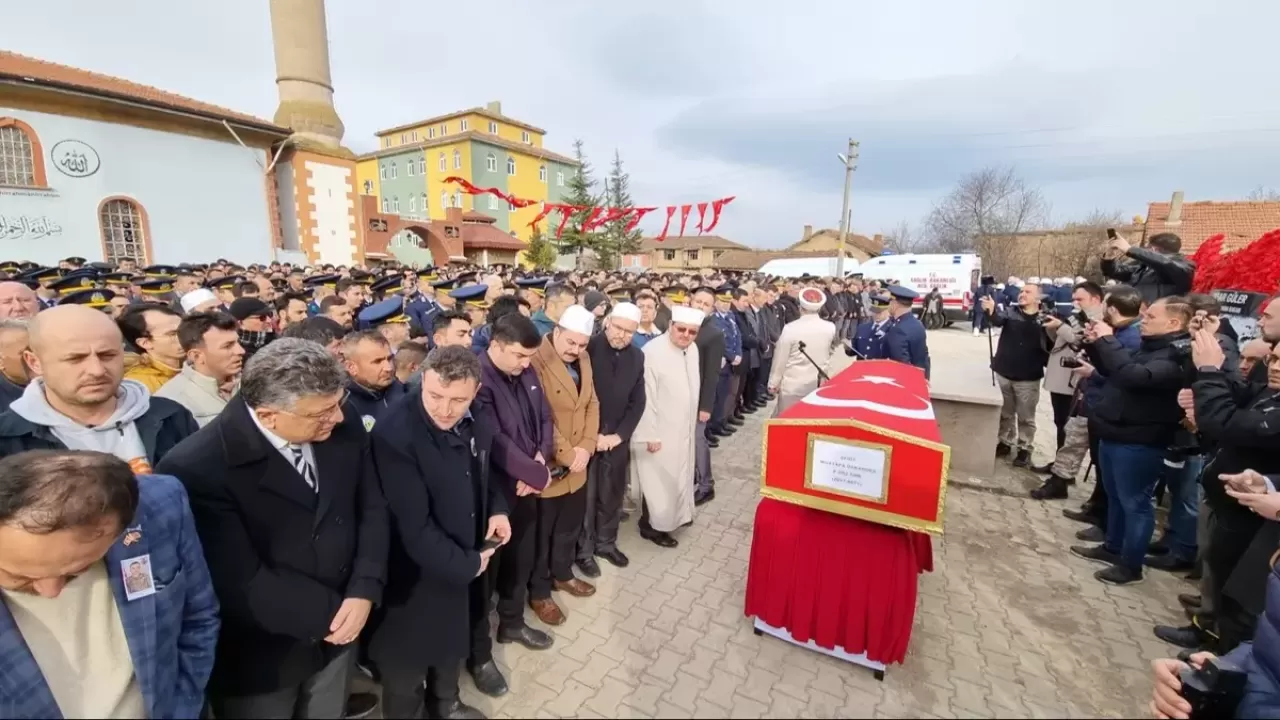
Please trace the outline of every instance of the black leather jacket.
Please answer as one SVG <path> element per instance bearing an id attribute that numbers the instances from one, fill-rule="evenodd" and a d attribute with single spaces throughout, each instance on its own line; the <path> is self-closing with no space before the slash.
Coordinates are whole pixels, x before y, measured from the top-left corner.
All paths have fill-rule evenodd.
<path id="1" fill-rule="evenodd" d="M 1151 303 L 1163 297 L 1186 294 L 1190 291 L 1196 265 L 1180 254 L 1162 254 L 1146 248 L 1131 247 L 1126 254 L 1128 259 L 1102 259 L 1101 270 L 1106 277 L 1131 285 L 1139 292 L 1147 303 Z"/>

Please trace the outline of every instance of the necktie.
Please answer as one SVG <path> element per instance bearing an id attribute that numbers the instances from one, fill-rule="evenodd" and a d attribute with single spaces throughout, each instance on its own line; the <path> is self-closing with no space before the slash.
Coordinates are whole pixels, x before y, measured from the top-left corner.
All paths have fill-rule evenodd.
<path id="1" fill-rule="evenodd" d="M 318 491 L 316 480 L 313 469 L 304 454 L 301 446 L 290 445 L 290 449 L 292 453 L 294 465 L 299 473 L 313 491 Z"/>

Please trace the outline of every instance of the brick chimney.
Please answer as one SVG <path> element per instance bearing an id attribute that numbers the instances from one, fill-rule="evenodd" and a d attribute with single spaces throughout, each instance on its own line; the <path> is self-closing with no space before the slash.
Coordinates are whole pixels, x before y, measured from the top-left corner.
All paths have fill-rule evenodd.
<path id="1" fill-rule="evenodd" d="M 501 102 L 499 101 L 491 101 L 486 104 L 485 109 L 489 112 L 494 114 L 501 115 L 502 111 Z"/>
<path id="2" fill-rule="evenodd" d="M 873 236 L 873 242 L 875 247 L 883 251 L 884 245 L 883 236 L 879 232 Z"/>
<path id="3" fill-rule="evenodd" d="M 813 233 L 813 226 L 809 224 L 805 224 L 803 228 L 803 233 L 801 242 L 807 241 L 812 237 Z"/>
<path id="4" fill-rule="evenodd" d="M 1181 224 L 1181 219 L 1183 204 L 1184 192 L 1179 190 L 1174 192 L 1172 196 L 1168 217 L 1166 221 L 1166 225 L 1175 226 Z"/>

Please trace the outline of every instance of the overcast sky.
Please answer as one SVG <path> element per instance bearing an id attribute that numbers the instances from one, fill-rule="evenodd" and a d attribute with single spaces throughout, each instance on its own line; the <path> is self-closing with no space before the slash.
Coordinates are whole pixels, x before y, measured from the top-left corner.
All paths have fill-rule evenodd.
<path id="1" fill-rule="evenodd" d="M 773 247 L 796 241 L 804 224 L 835 227 L 839 220 L 843 170 L 836 156 L 851 135 L 862 142 L 852 204 L 854 230 L 867 235 L 920 219 L 960 176 L 989 164 L 1012 164 L 1050 199 L 1056 223 L 1102 208 L 1134 215 L 1181 188 L 1190 200 L 1239 198 L 1258 185 L 1280 186 L 1280 90 L 1273 48 L 1280 3 L 1263 0 L 1077 0 L 1071 4 L 1006 0 L 861 2 L 732 0 L 651 0 L 641 3 L 568 0 L 453 2 L 430 0 L 327 0 L 337 108 L 347 127 L 346 144 L 360 153 L 374 148 L 374 130 L 501 99 L 505 113 L 548 130 L 547 147 L 568 155 L 578 137 L 599 170 L 619 151 L 631 173 L 636 203 L 662 206 L 737 195 L 716 232 L 749 245 Z M 6 4 L 0 47 L 130 79 L 268 118 L 276 104 L 267 0 L 176 2 L 172 0 L 44 0 Z"/>

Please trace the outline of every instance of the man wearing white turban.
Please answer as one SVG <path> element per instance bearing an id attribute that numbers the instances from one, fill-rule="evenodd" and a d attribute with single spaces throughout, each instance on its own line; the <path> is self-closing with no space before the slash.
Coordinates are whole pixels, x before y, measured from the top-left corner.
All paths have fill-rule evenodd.
<path id="1" fill-rule="evenodd" d="M 819 373 L 825 373 L 836 341 L 836 326 L 820 317 L 819 312 L 826 301 L 824 293 L 816 288 L 805 288 L 799 294 L 799 302 L 802 312 L 801 317 L 783 327 L 778 340 L 768 380 L 769 391 L 778 395 L 773 417 L 778 417 L 791 405 L 817 388 L 820 380 Z"/>
<path id="2" fill-rule="evenodd" d="M 643 346 L 645 410 L 632 437 L 633 459 L 642 497 L 642 511 L 639 526 L 641 536 L 662 547 L 674 547 L 679 543 L 669 534 L 692 521 L 694 503 L 695 443 L 701 382 L 699 351 L 694 342 L 704 317 L 704 312 L 685 306 L 673 306 L 671 321 L 667 331 Z"/>

